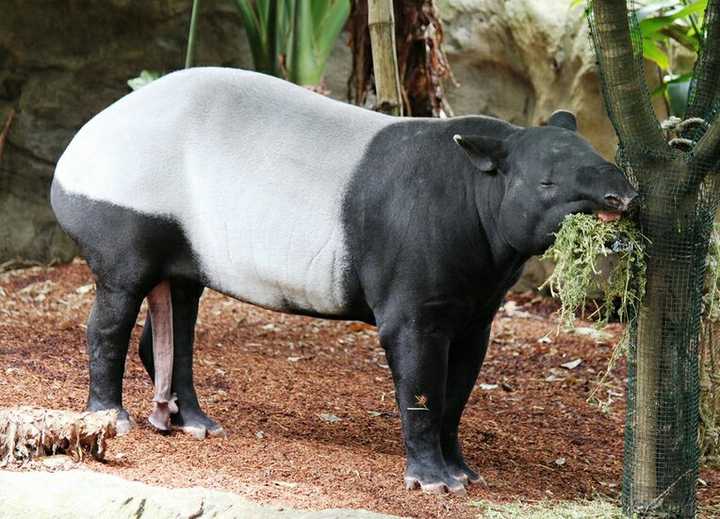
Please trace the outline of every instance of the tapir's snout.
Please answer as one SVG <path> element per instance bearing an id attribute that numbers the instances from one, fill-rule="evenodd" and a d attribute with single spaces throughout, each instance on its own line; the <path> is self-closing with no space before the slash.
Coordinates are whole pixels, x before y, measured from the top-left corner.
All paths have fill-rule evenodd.
<path id="1" fill-rule="evenodd" d="M 604 196 L 604 200 L 609 209 L 615 210 L 621 212 L 626 212 L 637 198 L 638 194 L 633 188 L 629 192 L 621 195 L 613 192 L 608 193 Z"/>
<path id="2" fill-rule="evenodd" d="M 637 192 L 618 168 L 614 168 L 606 173 L 609 175 L 608 182 L 600 193 L 604 193 L 602 200 L 598 200 L 602 208 L 597 213 L 598 217 L 604 221 L 611 221 L 619 219 L 623 213 L 629 210 L 638 197 Z"/>

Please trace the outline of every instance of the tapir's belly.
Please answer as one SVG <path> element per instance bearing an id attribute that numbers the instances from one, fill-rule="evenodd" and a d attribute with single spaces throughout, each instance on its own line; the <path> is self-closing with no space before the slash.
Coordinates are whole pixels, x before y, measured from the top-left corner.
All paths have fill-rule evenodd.
<path id="1" fill-rule="evenodd" d="M 208 283 L 212 288 L 252 303 L 280 310 L 303 310 L 321 314 L 340 315 L 346 310 L 344 275 L 349 263 L 340 216 L 344 181 L 304 187 L 299 172 L 286 171 L 279 180 L 270 172 L 259 171 L 264 182 L 243 185 L 224 202 L 203 210 L 192 207 L 178 219 L 188 236 Z M 223 195 L 217 192 L 212 199 L 220 200 Z"/>
<path id="2" fill-rule="evenodd" d="M 278 80 L 249 73 L 216 69 L 200 69 L 171 75 L 123 99 L 97 116 L 80 131 L 57 165 L 56 180 L 64 190 L 111 203 L 141 213 L 174 219 L 185 233 L 208 286 L 246 301 L 274 309 L 303 311 L 329 315 L 341 315 L 346 311 L 345 274 L 349 265 L 342 219 L 342 206 L 350 180 L 371 139 L 389 121 L 368 111 L 334 102 Z"/>

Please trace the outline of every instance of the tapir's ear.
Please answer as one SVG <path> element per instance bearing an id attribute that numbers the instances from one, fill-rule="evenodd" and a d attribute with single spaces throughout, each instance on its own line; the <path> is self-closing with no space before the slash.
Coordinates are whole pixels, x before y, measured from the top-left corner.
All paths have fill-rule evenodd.
<path id="1" fill-rule="evenodd" d="M 576 118 L 574 114 L 568 111 L 564 110 L 558 110 L 553 113 L 548 121 L 547 125 L 563 128 L 572 131 L 577 131 L 577 122 Z"/>
<path id="2" fill-rule="evenodd" d="M 504 140 L 481 136 L 468 136 L 454 135 L 453 139 L 466 153 L 472 162 L 480 171 L 487 172 L 497 171 L 500 162 L 508 155 Z"/>

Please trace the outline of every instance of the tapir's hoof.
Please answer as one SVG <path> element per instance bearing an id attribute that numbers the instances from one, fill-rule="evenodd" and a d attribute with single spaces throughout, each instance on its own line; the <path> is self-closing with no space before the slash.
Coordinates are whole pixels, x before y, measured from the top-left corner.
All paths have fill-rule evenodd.
<path id="1" fill-rule="evenodd" d="M 455 478 L 450 478 L 450 481 L 446 482 L 423 482 L 414 477 L 405 477 L 405 486 L 407 490 L 413 490 L 419 488 L 425 493 L 434 494 L 442 494 L 446 492 L 461 496 L 466 494 L 467 492 L 463 483 Z"/>
<path id="2" fill-rule="evenodd" d="M 181 408 L 179 412 L 171 415 L 171 420 L 172 428 L 189 435 L 198 440 L 202 440 L 208 437 L 226 437 L 225 431 L 218 423 L 211 419 L 200 410 L 184 409 Z"/>
<path id="3" fill-rule="evenodd" d="M 456 478 L 464 484 L 479 484 L 488 485 L 484 479 L 484 478 L 468 467 L 463 462 L 462 467 L 454 469 L 453 468 L 449 468 L 452 477 Z"/>
<path id="4" fill-rule="evenodd" d="M 170 427 L 169 420 L 164 420 L 153 414 L 149 416 L 148 420 L 152 427 L 158 431 L 162 433 L 169 433 L 171 429 Z"/>
<path id="5" fill-rule="evenodd" d="M 203 440 L 209 437 L 219 437 L 226 438 L 227 436 L 223 428 L 219 426 L 209 429 L 205 427 L 201 426 L 192 426 L 188 425 L 186 426 L 180 426 L 174 428 L 181 430 L 183 433 L 188 434 L 194 438 L 199 440 Z"/>
<path id="6" fill-rule="evenodd" d="M 227 438 L 227 434 L 221 426 L 217 426 L 217 427 L 207 430 L 207 436 L 210 437 L 216 437 Z"/>
<path id="7" fill-rule="evenodd" d="M 461 472 L 463 473 L 453 474 L 453 476 L 464 484 L 478 484 L 487 485 L 487 484 L 483 477 L 479 475 L 474 473 L 468 474 L 469 473 Z"/>

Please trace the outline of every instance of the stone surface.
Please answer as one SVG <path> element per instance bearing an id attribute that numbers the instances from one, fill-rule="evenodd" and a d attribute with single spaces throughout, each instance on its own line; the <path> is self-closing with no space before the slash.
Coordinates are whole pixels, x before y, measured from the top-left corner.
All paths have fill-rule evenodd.
<path id="1" fill-rule="evenodd" d="M 0 126 L 12 107 L 17 110 L 0 163 L 0 264 L 16 257 L 41 261 L 66 260 L 76 253 L 73 243 L 56 227 L 48 202 L 48 188 L 55 162 L 77 129 L 100 110 L 129 91 L 125 81 L 145 69 L 169 71 L 182 66 L 190 3 L 182 0 L 113 0 L 105 2 L 85 3 L 56 0 L 5 0 L 0 18 Z M 581 130 L 605 156 L 612 158 L 617 141 L 604 109 L 584 15 L 581 8 L 569 8 L 570 0 L 438 0 L 445 26 L 448 55 L 460 87 L 448 86 L 448 97 L 457 114 L 480 113 L 498 116 L 522 125 L 542 124 L 559 107 L 576 111 Z M 231 2 L 206 2 L 200 17 L 197 63 L 249 68 L 252 64 L 246 39 L 237 13 Z M 344 100 L 352 57 L 346 45 L 346 35 L 341 35 L 327 67 L 326 82 L 333 96 Z M 522 287 L 534 288 L 547 267 L 532 265 Z"/>
<path id="2" fill-rule="evenodd" d="M 446 26 L 447 49 L 461 88 L 451 91 L 450 102 L 458 113 L 479 112 L 498 116 L 523 125 L 543 124 L 554 111 L 561 108 L 571 110 L 577 114 L 581 131 L 607 156 L 613 156 L 616 138 L 603 108 L 594 55 L 590 46 L 587 24 L 581 8 L 571 8 L 569 0 L 442 0 L 440 4 Z"/>
<path id="3" fill-rule="evenodd" d="M 96 113 L 129 91 L 126 81 L 144 69 L 174 70 L 183 63 L 190 2 L 177 0 L 111 0 L 103 2 L 78 2 L 34 0 L 4 0 L 0 20 L 0 128 L 12 107 L 17 111 L 0 162 L 0 263 L 15 258 L 49 261 L 55 259 L 68 260 L 75 254 L 75 247 L 56 225 L 48 201 L 48 189 L 55 163 L 75 132 Z M 208 2 L 200 19 L 199 63 L 246 67 L 251 65 L 247 44 L 235 8 L 228 2 Z"/>
<path id="4" fill-rule="evenodd" d="M 256 504 L 236 494 L 200 488 L 172 489 L 152 486 L 86 470 L 71 470 L 56 472 L 20 472 L 0 471 L 0 519 L 32 518 L 37 519 L 200 519 L 208 518 L 225 519 L 237 518 L 248 519 L 392 519 L 397 517 L 368 512 L 364 510 L 332 509 L 317 511 L 301 511 L 279 506 Z"/>
<path id="5" fill-rule="evenodd" d="M 551 114 L 558 109 L 572 110 L 577 116 L 580 130 L 608 160 L 614 158 L 617 140 L 603 105 L 600 83 L 586 20 L 582 6 L 572 7 L 570 0 L 438 0 L 446 32 L 446 48 L 460 87 L 449 91 L 449 100 L 457 114 L 480 113 L 497 116 L 522 125 L 537 125 L 545 123 Z M 654 83 L 655 68 L 649 66 L 649 83 Z M 662 117 L 665 109 L 661 102 L 656 107 Z"/>

